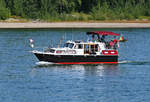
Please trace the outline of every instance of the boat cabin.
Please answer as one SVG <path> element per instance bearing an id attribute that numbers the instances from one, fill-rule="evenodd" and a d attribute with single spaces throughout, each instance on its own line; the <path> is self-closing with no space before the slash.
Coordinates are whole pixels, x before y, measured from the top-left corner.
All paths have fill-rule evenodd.
<path id="1" fill-rule="evenodd" d="M 116 44 L 113 45 L 113 47 L 110 46 L 111 42 L 107 42 L 105 41 L 105 37 L 109 35 L 115 36 L 119 36 L 121 35 L 116 33 L 110 32 L 87 32 L 87 36 L 88 35 L 92 37 L 89 37 L 93 39 L 90 39 L 86 42 L 84 42 L 80 40 L 74 41 L 70 41 L 70 40 L 66 42 L 62 48 L 52 48 L 48 50 L 51 53 L 59 55 L 99 55 L 104 54 L 104 50 L 107 54 L 109 49 L 110 50 L 112 51 L 116 50 L 117 46 L 116 48 L 117 44 L 117 42 L 116 40 Z"/>

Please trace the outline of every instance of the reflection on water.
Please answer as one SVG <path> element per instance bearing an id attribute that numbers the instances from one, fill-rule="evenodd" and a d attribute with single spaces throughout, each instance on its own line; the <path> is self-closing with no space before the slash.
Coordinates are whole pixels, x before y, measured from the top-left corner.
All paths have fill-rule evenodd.
<path id="1" fill-rule="evenodd" d="M 121 73 L 119 67 L 119 65 L 53 65 L 39 66 L 37 65 L 31 70 L 30 75 L 32 78 L 32 79 L 38 78 L 42 79 L 45 78 L 39 83 L 48 83 L 50 84 L 45 84 L 49 86 L 47 90 L 55 90 L 54 93 L 53 97 L 55 97 L 56 93 L 58 95 L 57 100 L 57 101 L 61 101 L 61 98 L 70 99 L 65 101 L 77 102 L 76 101 L 86 102 L 90 100 L 95 102 L 96 101 L 101 101 L 98 99 L 102 99 L 107 102 L 114 100 L 111 98 L 110 97 L 108 93 L 110 92 L 112 87 L 116 87 L 117 84 L 120 84 L 119 80 L 112 80 L 112 78 L 117 77 L 122 74 Z M 46 97 L 50 97 L 52 96 L 48 96 Z M 46 81 L 45 79 L 46 77 Z"/>
<path id="2" fill-rule="evenodd" d="M 67 70 L 71 71 L 70 70 L 74 71 L 78 71 L 80 75 L 84 76 L 95 75 L 93 76 L 97 75 L 97 76 L 112 75 L 118 73 L 119 75 L 119 72 L 118 65 L 114 64 L 116 65 L 108 64 L 107 66 L 107 64 L 91 65 L 57 65 L 49 63 L 50 64 L 46 63 L 43 63 L 43 61 L 41 65 L 37 64 L 39 65 L 35 66 L 35 68 L 49 68 L 55 70 L 59 70 L 63 69 Z M 35 70 L 34 68 L 33 70 Z"/>

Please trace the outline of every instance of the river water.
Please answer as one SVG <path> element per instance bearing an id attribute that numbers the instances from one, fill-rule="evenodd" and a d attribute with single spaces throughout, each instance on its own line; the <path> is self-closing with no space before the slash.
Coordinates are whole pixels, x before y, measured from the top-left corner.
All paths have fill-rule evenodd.
<path id="1" fill-rule="evenodd" d="M 150 29 L 1 29 L 0 32 L 0 102 L 128 102 L 149 102 L 150 98 L 150 45 Z M 29 39 L 32 38 L 35 43 L 35 48 L 40 49 L 44 48 L 51 45 L 52 46 L 59 44 L 59 40 L 64 36 L 65 41 L 69 39 L 73 40 L 77 39 L 86 40 L 85 32 L 88 31 L 94 31 L 100 30 L 111 31 L 122 34 L 126 38 L 129 40 L 125 43 L 121 43 L 119 51 L 119 65 L 43 65 L 39 65 L 37 58 L 30 52 L 32 49 L 29 45 Z"/>

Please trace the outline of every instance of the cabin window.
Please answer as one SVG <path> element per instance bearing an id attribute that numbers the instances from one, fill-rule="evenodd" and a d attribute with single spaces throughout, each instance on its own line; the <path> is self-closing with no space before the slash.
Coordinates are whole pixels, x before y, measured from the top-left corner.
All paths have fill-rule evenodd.
<path id="1" fill-rule="evenodd" d="M 64 47 L 68 47 L 68 44 L 70 43 L 66 43 L 65 42 Z"/>
<path id="2" fill-rule="evenodd" d="M 73 48 L 74 44 L 72 43 L 70 43 L 68 47 L 71 48 Z"/>
<path id="3" fill-rule="evenodd" d="M 81 49 L 83 48 L 83 45 L 81 44 L 79 44 L 78 48 Z"/>
<path id="4" fill-rule="evenodd" d="M 97 51 L 98 53 L 98 44 L 85 44 L 84 47 L 84 53 L 95 54 L 96 54 Z"/>
<path id="5" fill-rule="evenodd" d="M 97 52 L 98 50 L 98 44 L 92 44 L 94 45 L 90 45 L 91 51 L 92 52 Z"/>
<path id="6" fill-rule="evenodd" d="M 67 43 L 63 46 L 66 47 L 73 48 L 74 44 L 72 43 Z"/>
<path id="7" fill-rule="evenodd" d="M 95 46 L 94 45 L 90 45 L 91 49 L 91 52 L 94 52 L 95 50 Z"/>
<path id="8" fill-rule="evenodd" d="M 76 44 L 75 49 L 83 49 L 83 44 Z"/>
<path id="9" fill-rule="evenodd" d="M 89 46 L 90 45 L 86 44 L 84 46 L 84 53 L 89 53 Z"/>
<path id="10" fill-rule="evenodd" d="M 97 53 L 98 49 L 98 44 L 96 44 L 95 46 L 95 50 Z"/>

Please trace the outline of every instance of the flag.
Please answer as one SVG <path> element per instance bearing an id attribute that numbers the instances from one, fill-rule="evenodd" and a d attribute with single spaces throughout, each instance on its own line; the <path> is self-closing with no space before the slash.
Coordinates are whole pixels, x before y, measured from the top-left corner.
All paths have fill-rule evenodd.
<path id="1" fill-rule="evenodd" d="M 34 41 L 31 37 L 29 40 L 30 44 L 30 47 L 34 48 L 34 43 L 33 45 Z"/>

